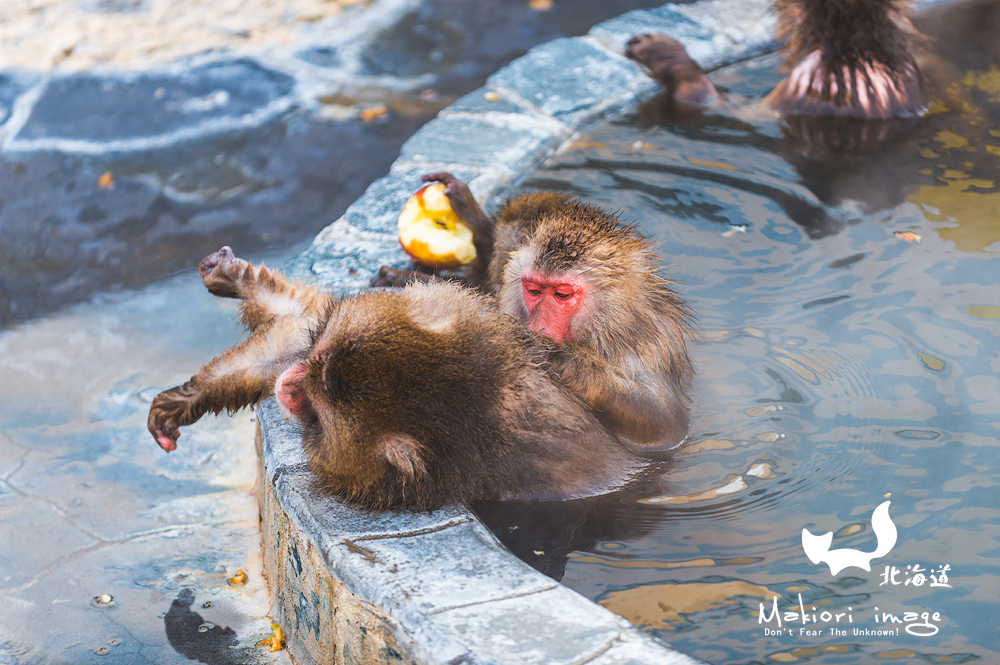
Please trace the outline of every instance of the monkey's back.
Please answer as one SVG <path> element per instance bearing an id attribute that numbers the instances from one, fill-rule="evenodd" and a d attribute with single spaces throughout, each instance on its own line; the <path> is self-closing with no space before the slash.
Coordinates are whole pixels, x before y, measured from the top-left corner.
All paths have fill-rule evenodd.
<path id="1" fill-rule="evenodd" d="M 311 465 L 327 490 L 370 509 L 405 508 L 426 509 L 483 498 L 562 498 L 598 493 L 621 484 L 638 465 L 573 393 L 556 383 L 548 371 L 546 350 L 533 335 L 496 310 L 491 300 L 452 283 L 414 285 L 400 292 L 372 292 L 343 300 L 333 307 L 323 338 L 336 340 L 318 353 L 330 359 L 318 421 L 306 428 L 305 439 Z"/>

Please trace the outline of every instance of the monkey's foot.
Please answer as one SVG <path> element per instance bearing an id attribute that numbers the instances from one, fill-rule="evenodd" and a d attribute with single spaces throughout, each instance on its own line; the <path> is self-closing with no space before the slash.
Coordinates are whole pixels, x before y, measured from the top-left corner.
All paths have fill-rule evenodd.
<path id="1" fill-rule="evenodd" d="M 370 282 L 370 287 L 404 287 L 408 284 L 416 282 L 423 282 L 423 283 L 440 280 L 435 275 L 409 270 L 396 269 L 386 266 L 382 266 L 377 274 Z"/>
<path id="2" fill-rule="evenodd" d="M 690 105 L 701 107 L 710 107 L 719 102 L 721 97 L 700 66 L 688 55 L 684 46 L 675 39 L 665 35 L 656 35 L 646 34 L 633 37 L 628 43 L 625 54 L 648 69 L 653 77 L 662 84 L 675 101 Z"/>
<path id="3" fill-rule="evenodd" d="M 245 271 L 251 265 L 247 261 L 237 258 L 229 246 L 225 246 L 216 252 L 204 258 L 199 264 L 199 272 L 206 287 L 213 294 L 222 297 L 240 298 L 239 283 Z"/>

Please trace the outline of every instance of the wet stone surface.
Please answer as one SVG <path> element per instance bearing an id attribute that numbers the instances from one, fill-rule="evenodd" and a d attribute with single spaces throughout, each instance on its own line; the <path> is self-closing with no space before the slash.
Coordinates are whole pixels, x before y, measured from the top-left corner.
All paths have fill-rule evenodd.
<path id="1" fill-rule="evenodd" d="M 613 100 L 618 92 L 634 81 L 648 82 L 649 78 L 635 67 L 581 40 L 557 40 L 535 48 L 526 56 L 491 77 L 489 84 L 512 90 L 547 114 L 571 125 L 581 123 L 597 117 L 603 110 L 600 100 Z M 657 84 L 649 80 L 650 90 Z"/>
<path id="2" fill-rule="evenodd" d="M 233 304 L 211 297 L 193 280 L 179 278 L 136 293 L 78 307 L 0 333 L 0 507 L 0 601 L 0 662 L 26 664 L 111 662 L 161 665 L 190 662 L 189 658 L 217 665 L 290 662 L 285 653 L 272 654 L 254 645 L 270 633 L 268 592 L 263 581 L 256 500 L 251 493 L 257 462 L 247 445 L 255 428 L 250 415 L 208 419 L 181 438 L 181 455 L 164 455 L 144 428 L 149 401 L 160 388 L 181 382 L 216 350 L 238 339 Z M 227 580 L 241 569 L 248 574 L 247 584 L 232 587 Z"/>
<path id="3" fill-rule="evenodd" d="M 40 77 L 36 75 L 16 74 L 0 74 L 0 123 L 6 122 L 12 115 L 15 103 L 18 98 L 39 83 Z M 4 132 L 0 128 L 0 144 L 4 138 Z"/>
<path id="4" fill-rule="evenodd" d="M 47 152 L 18 156 L 15 162 L 0 160 L 0 265 L 0 325 L 32 317 L 63 304 L 84 299 L 96 289 L 133 288 L 174 272 L 191 269 L 201 257 L 228 243 L 243 254 L 304 242 L 320 227 L 331 222 L 392 160 L 394 148 L 427 117 L 421 114 L 372 127 L 359 120 L 328 124 L 300 115 L 241 134 L 209 137 L 148 154 L 67 155 Z M 98 185 L 104 172 L 114 179 L 108 188 Z"/>
<path id="5" fill-rule="evenodd" d="M 175 75 L 153 74 L 90 76 L 86 74 L 59 78 L 49 82 L 33 109 L 30 118 L 7 148 L 16 152 L 32 149 L 65 149 L 76 152 L 101 152 L 164 146 L 181 139 L 199 136 L 209 131 L 240 131 L 246 126 L 257 126 L 289 109 L 295 102 L 289 96 L 296 82 L 292 76 L 269 70 L 249 59 L 211 63 L 181 71 Z"/>
<path id="6" fill-rule="evenodd" d="M 496 122 L 475 117 L 454 117 L 442 116 L 427 124 L 404 145 L 401 151 L 401 158 L 415 162 L 427 162 L 429 167 L 436 164 L 447 163 L 470 167 L 485 168 L 500 164 L 512 174 L 520 172 L 519 166 L 527 167 L 547 152 L 554 149 L 554 143 L 568 133 L 558 126 L 547 126 L 537 122 L 523 121 L 516 126 L 500 121 Z M 483 145 L 491 146 L 491 150 L 482 150 Z"/>

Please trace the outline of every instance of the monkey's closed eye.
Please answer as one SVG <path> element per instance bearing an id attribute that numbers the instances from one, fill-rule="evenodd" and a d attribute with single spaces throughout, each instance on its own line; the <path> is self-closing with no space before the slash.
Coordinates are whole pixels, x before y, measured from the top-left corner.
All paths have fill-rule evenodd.
<path id="1" fill-rule="evenodd" d="M 570 293 L 565 293 L 555 292 L 554 294 L 556 298 L 560 299 L 561 300 L 566 300 L 570 298 L 574 294 Z"/>
<path id="2" fill-rule="evenodd" d="M 533 296 L 539 296 L 542 292 L 538 289 L 528 289 L 528 293 Z"/>

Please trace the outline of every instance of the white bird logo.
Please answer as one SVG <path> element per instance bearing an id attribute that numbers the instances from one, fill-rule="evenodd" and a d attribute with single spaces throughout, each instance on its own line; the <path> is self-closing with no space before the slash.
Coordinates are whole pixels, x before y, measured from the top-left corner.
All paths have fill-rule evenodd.
<path id="1" fill-rule="evenodd" d="M 820 536 L 814 535 L 803 527 L 802 536 L 802 546 L 809 559 L 815 564 L 823 562 L 828 564 L 832 575 L 836 575 L 845 568 L 856 567 L 871 571 L 870 563 L 872 559 L 882 557 L 890 551 L 897 541 L 897 530 L 889 515 L 890 501 L 885 501 L 872 512 L 872 527 L 877 539 L 877 548 L 871 553 L 849 548 L 830 550 L 833 535 L 833 531 Z"/>

